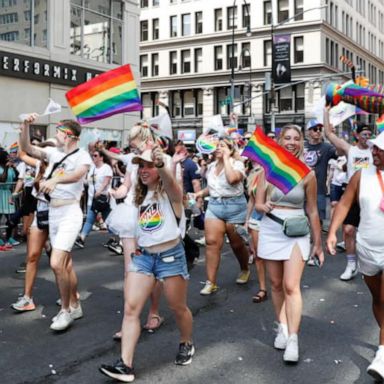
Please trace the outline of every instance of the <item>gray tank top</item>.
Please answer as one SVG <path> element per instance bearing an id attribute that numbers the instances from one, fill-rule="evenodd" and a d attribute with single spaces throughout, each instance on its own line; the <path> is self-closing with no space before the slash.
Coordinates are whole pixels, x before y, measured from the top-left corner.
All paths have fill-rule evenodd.
<path id="1" fill-rule="evenodd" d="M 292 189 L 288 194 L 284 195 L 282 191 L 275 187 L 273 187 L 270 199 L 271 203 L 280 206 L 300 209 L 304 208 L 305 195 L 304 186 L 303 182 L 301 182 Z"/>

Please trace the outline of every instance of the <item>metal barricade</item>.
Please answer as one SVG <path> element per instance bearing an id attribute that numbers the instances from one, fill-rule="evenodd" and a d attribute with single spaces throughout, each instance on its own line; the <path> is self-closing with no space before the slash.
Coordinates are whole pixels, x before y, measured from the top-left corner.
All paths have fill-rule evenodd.
<path id="1" fill-rule="evenodd" d="M 12 192 L 14 191 L 16 183 L 15 182 L 11 183 L 4 182 L 0 184 L 0 228 L 5 228 L 8 217 L 16 212 L 20 208 L 22 199 L 22 192 L 17 196 L 12 196 Z"/>

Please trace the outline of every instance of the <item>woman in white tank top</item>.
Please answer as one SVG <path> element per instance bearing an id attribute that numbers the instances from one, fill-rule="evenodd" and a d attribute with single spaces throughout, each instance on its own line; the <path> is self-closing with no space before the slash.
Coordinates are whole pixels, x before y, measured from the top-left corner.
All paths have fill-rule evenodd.
<path id="1" fill-rule="evenodd" d="M 327 242 L 327 247 L 330 254 L 335 255 L 337 240 L 336 236 L 337 228 L 341 225 L 353 203 L 357 202 L 360 207 L 360 221 L 356 241 L 356 248 L 358 259 L 358 269 L 364 276 L 364 280 L 368 287 L 372 296 L 374 316 L 380 328 L 379 347 L 374 359 L 367 369 L 367 373 L 380 382 L 384 380 L 384 298 L 382 293 L 384 289 L 384 239 L 382 232 L 384 224 L 384 131 L 375 139 L 368 141 L 373 157 L 373 165 L 356 172 L 349 181 L 347 188 L 335 210 L 330 227 Z"/>
<path id="2" fill-rule="evenodd" d="M 133 357 L 136 345 L 140 335 L 140 315 L 146 301 L 149 297 L 157 280 L 163 281 L 164 293 L 170 308 L 174 313 L 180 332 L 180 338 L 179 351 L 176 356 L 175 364 L 186 365 L 191 363 L 194 352 L 194 347 L 192 341 L 192 315 L 187 305 L 187 281 L 189 277 L 183 244 L 181 239 L 185 220 L 182 202 L 183 193 L 171 170 L 165 166 L 165 158 L 160 148 L 156 147 L 152 150 L 146 150 L 139 156 L 134 157 L 132 162 L 139 165 L 138 176 L 134 196 L 134 203 L 138 208 L 137 240 L 138 248 L 132 257 L 125 283 L 125 296 L 124 320 L 122 329 L 123 345 L 121 359 L 114 364 L 101 366 L 100 371 L 107 376 L 126 382 L 133 381 L 134 377 L 133 362 Z"/>

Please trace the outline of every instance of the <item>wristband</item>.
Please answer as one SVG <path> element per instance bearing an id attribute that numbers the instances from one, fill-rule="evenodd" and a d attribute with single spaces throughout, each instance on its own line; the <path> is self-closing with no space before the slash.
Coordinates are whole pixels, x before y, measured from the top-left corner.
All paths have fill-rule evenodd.
<path id="1" fill-rule="evenodd" d="M 159 163 L 161 164 L 155 164 L 155 167 L 158 168 L 163 168 L 165 164 L 164 163 L 164 162 Z"/>

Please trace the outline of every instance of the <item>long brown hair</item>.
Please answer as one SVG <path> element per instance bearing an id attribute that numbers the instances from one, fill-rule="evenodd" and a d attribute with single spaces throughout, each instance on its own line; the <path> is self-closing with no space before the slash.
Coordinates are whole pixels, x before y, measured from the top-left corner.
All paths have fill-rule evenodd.
<path id="1" fill-rule="evenodd" d="M 137 207 L 141 205 L 145 199 L 146 196 L 148 192 L 148 187 L 142 183 L 142 182 L 139 175 L 137 175 L 138 179 L 135 189 L 134 194 L 134 203 Z M 159 176 L 159 180 L 156 188 L 154 192 L 154 200 L 158 200 L 159 196 L 164 194 L 165 192 L 162 181 L 161 180 Z"/>

